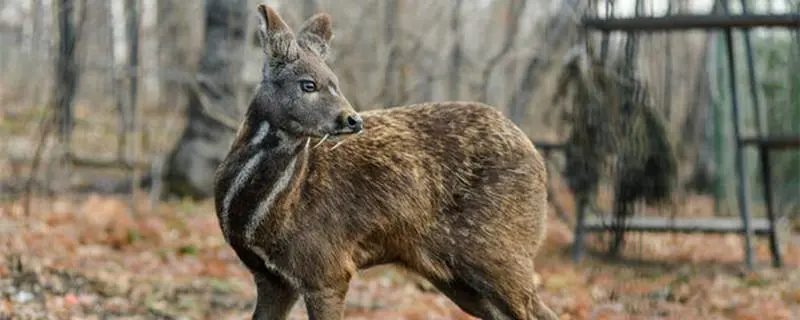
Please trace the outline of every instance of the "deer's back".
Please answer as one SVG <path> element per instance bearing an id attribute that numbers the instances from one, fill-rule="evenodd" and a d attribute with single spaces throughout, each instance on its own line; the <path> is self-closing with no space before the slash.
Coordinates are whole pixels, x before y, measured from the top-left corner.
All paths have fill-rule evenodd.
<path id="1" fill-rule="evenodd" d="M 347 151 L 339 153 L 329 153 L 322 156 L 351 156 L 360 154 L 381 162 L 381 156 L 395 157 L 399 156 L 430 157 L 437 161 L 427 165 L 457 168 L 467 170 L 482 165 L 497 165 L 504 163 L 527 161 L 538 163 L 543 162 L 531 143 L 522 131 L 493 107 L 483 104 L 471 102 L 446 102 L 431 104 L 418 104 L 363 112 L 365 132 L 342 145 L 348 145 Z"/>
<path id="2" fill-rule="evenodd" d="M 512 216 L 528 217 L 523 227 L 535 228 L 539 221 L 536 203 L 545 201 L 545 173 L 542 159 L 522 131 L 493 108 L 480 104 L 461 102 L 405 106 L 363 113 L 365 129 L 363 134 L 350 137 L 334 150 L 324 146 L 312 150 L 308 165 L 308 176 L 302 197 L 306 199 L 300 212 L 308 212 L 309 221 L 320 221 L 331 230 L 344 230 L 349 234 L 373 234 L 386 240 L 386 233 L 403 233 L 397 238 L 410 239 L 433 232 L 449 232 L 430 228 L 446 228 L 460 214 L 477 206 L 489 208 L 473 218 L 478 221 L 462 221 L 488 225 L 505 222 Z"/>

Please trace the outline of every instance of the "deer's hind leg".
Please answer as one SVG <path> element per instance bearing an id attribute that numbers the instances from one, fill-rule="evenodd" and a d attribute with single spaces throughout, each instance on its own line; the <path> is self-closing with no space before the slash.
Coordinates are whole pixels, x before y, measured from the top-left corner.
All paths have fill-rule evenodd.
<path id="1" fill-rule="evenodd" d="M 534 260 L 538 237 L 535 233 L 527 234 L 516 230 L 525 223 L 515 222 L 513 218 L 503 224 L 479 213 L 466 216 L 478 221 L 492 221 L 477 228 L 467 227 L 455 228 L 452 234 L 457 237 L 453 240 L 459 245 L 449 246 L 450 261 L 448 268 L 453 271 L 453 280 L 443 284 L 438 284 L 440 290 L 461 306 L 466 304 L 480 306 L 476 313 L 485 319 L 503 319 L 522 320 L 537 319 L 554 320 L 558 318 L 541 300 L 535 287 L 534 278 L 535 273 Z M 456 293 L 446 292 L 451 286 Z M 469 308 L 461 307 L 469 312 Z M 467 300 L 471 302 L 458 302 Z"/>
<path id="2" fill-rule="evenodd" d="M 518 269 L 511 264 L 506 264 L 498 269 L 498 265 L 462 267 L 456 279 L 448 282 L 433 282 L 438 288 L 464 310 L 473 315 L 482 319 L 541 320 L 557 320 L 558 318 L 554 312 L 544 304 L 534 286 L 533 271 L 522 270 Z"/>
<path id="3" fill-rule="evenodd" d="M 475 317 L 486 320 L 507 319 L 503 312 L 498 308 L 494 304 L 489 298 L 478 292 L 462 281 L 457 279 L 448 281 L 440 280 L 430 280 L 439 291 L 445 295 L 451 300 L 460 308 L 467 313 Z"/>
<path id="4" fill-rule="evenodd" d="M 546 320 L 557 320 L 557 316 L 541 299 L 535 286 L 534 277 L 535 273 L 534 258 L 545 237 L 547 212 L 547 192 L 542 180 L 534 174 L 537 168 L 526 168 L 522 164 L 518 170 L 499 169 L 486 171 L 480 183 L 475 185 L 471 197 L 462 202 L 460 216 L 466 223 L 456 224 L 462 230 L 456 230 L 455 234 L 464 234 L 468 235 L 457 240 L 461 261 L 459 274 L 464 282 L 487 298 L 510 319 L 519 320 L 539 319 Z"/>
<path id="5" fill-rule="evenodd" d="M 496 264 L 488 265 L 474 264 L 461 262 L 453 269 L 457 270 L 452 279 L 444 279 L 428 278 L 432 284 L 464 311 L 475 317 L 486 320 L 557 320 L 558 318 L 552 310 L 544 304 L 534 286 L 533 273 L 518 269 L 511 264 Z"/>
<path id="6" fill-rule="evenodd" d="M 547 206 L 547 194 L 544 182 L 543 167 L 531 167 L 536 163 L 523 162 L 500 162 L 486 166 L 478 171 L 472 185 L 466 190 L 454 197 L 456 201 L 442 214 L 436 226 L 428 236 L 425 243 L 433 243 L 431 250 L 438 259 L 445 262 L 452 276 L 440 289 L 459 305 L 475 305 L 480 307 L 461 307 L 467 311 L 471 311 L 487 319 L 531 320 L 536 319 L 554 320 L 558 318 L 540 299 L 534 284 L 534 258 L 545 237 Z M 450 286 L 456 291 L 448 293 Z"/>

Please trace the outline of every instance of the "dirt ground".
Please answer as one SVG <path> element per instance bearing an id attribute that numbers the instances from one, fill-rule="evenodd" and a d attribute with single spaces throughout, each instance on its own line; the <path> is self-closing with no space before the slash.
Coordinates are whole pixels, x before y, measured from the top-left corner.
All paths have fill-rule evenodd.
<path id="1" fill-rule="evenodd" d="M 255 291 L 249 274 L 222 239 L 210 201 L 164 203 L 133 218 L 128 215 L 127 198 L 115 196 L 73 194 L 50 198 L 33 198 L 30 217 L 25 216 L 22 200 L 6 200 L 0 207 L 0 319 L 248 319 L 254 302 Z M 547 242 L 538 259 L 538 282 L 546 303 L 565 319 L 800 319 L 800 241 L 789 239 L 783 241 L 787 267 L 780 269 L 770 268 L 766 241 L 757 242 L 759 266 L 755 272 L 747 272 L 743 267 L 741 239 L 738 235 L 632 235 L 623 261 L 607 261 L 594 253 L 577 265 L 568 258 L 572 234 L 564 224 L 554 218 L 550 221 Z M 379 267 L 361 273 L 352 281 L 346 307 L 346 319 L 472 319 L 443 296 L 431 290 L 404 271 L 389 267 Z M 301 301 L 292 312 L 291 319 L 306 319 Z M 596 248 L 597 238 L 589 237 L 586 244 Z"/>

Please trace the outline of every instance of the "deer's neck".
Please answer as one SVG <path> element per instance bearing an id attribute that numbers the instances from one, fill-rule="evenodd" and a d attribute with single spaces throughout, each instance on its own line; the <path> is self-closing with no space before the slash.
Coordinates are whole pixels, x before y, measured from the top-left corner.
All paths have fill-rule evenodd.
<path id="1" fill-rule="evenodd" d="M 275 215 L 286 214 L 275 209 L 285 195 L 298 185 L 304 172 L 308 144 L 307 140 L 288 135 L 266 121 L 257 121 L 248 119 L 240 130 L 228 157 L 222 166 L 218 180 L 217 206 L 221 226 L 227 241 L 242 240 L 246 243 L 252 243 L 258 229 L 268 220 L 274 223 L 281 218 Z"/>

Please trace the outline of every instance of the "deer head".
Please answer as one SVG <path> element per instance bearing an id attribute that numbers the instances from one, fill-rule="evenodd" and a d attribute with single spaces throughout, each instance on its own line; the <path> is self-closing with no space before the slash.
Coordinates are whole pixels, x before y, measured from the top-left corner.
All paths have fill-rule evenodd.
<path id="1" fill-rule="evenodd" d="M 302 137 L 317 137 L 361 132 L 363 127 L 362 120 L 341 92 L 337 77 L 325 62 L 332 35 L 330 16 L 322 12 L 307 19 L 296 34 L 291 30 L 275 10 L 261 3 L 257 8 L 261 21 L 259 30 L 261 42 L 265 56 L 262 81 L 250 105 L 249 117 L 257 117 L 259 121 L 265 121 L 290 135 Z"/>

